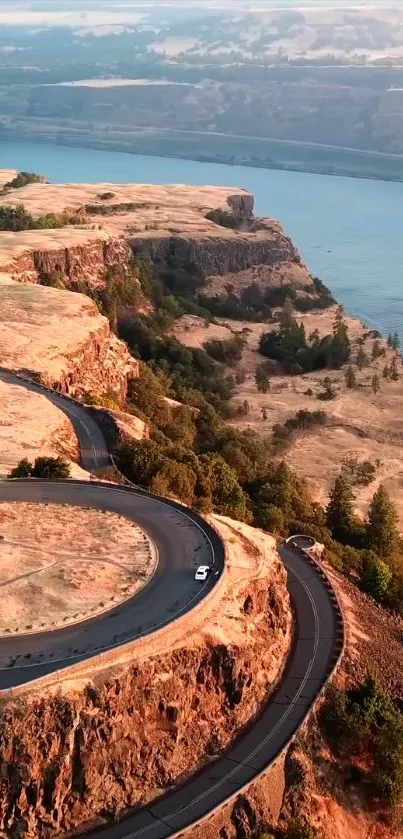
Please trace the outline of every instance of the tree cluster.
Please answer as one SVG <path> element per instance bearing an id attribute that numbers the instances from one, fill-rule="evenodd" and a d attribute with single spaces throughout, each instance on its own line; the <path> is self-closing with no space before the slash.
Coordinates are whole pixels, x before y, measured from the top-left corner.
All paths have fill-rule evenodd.
<path id="1" fill-rule="evenodd" d="M 127 407 L 149 424 L 151 440 L 147 443 L 125 445 L 118 454 L 120 468 L 132 480 L 158 493 L 176 496 L 200 509 L 215 509 L 248 521 L 283 536 L 296 532 L 308 532 L 325 544 L 328 557 L 335 566 L 348 573 L 354 569 L 362 587 L 388 608 L 403 612 L 403 578 L 400 540 L 389 539 L 388 555 L 379 543 L 385 527 L 374 527 L 369 523 L 376 514 L 377 504 L 365 527 L 354 518 L 351 483 L 369 483 L 373 478 L 372 463 L 344 464 L 349 474 L 340 475 L 326 511 L 312 500 L 304 485 L 285 464 L 272 463 L 273 445 L 250 430 L 242 432 L 224 425 L 222 419 L 230 415 L 229 401 L 234 392 L 236 377 L 225 375 L 219 364 L 203 349 L 186 348 L 166 332 L 187 305 L 186 293 L 196 295 L 200 279 L 184 270 L 170 269 L 158 278 L 146 263 L 132 261 L 128 274 L 111 276 L 111 295 L 117 299 L 117 330 L 140 361 L 140 378 L 130 384 Z M 337 311 L 331 334 L 322 339 L 315 330 L 307 339 L 303 326 L 295 321 L 292 303 L 286 302 L 280 316 L 280 330 L 270 334 L 281 358 L 287 357 L 290 364 L 308 357 L 311 363 L 338 366 L 349 359 L 350 344 L 342 309 Z M 305 432 L 326 423 L 326 413 L 302 411 L 275 430 L 274 441 L 280 449 L 294 433 Z M 268 359 L 256 368 L 256 384 L 262 393 L 270 389 L 270 376 L 279 361 Z M 242 336 L 236 336 L 238 342 L 213 342 L 213 353 L 228 363 L 233 352 L 239 353 Z M 151 300 L 153 311 L 147 316 L 136 314 L 138 288 L 144 299 Z M 333 398 L 334 390 L 330 377 L 323 380 L 324 398 Z M 250 406 L 246 401 L 235 410 L 246 416 Z M 181 402 L 182 406 L 171 406 L 165 397 Z M 384 508 L 380 518 L 385 521 Z M 255 290 L 248 289 L 253 298 Z"/>
<path id="2" fill-rule="evenodd" d="M 317 411 L 299 410 L 294 416 L 286 420 L 284 424 L 276 424 L 273 428 L 273 440 L 274 448 L 278 451 L 287 447 L 298 433 L 303 434 L 313 431 L 319 427 L 325 426 L 327 422 L 327 416 L 325 411 Z"/>
<path id="3" fill-rule="evenodd" d="M 244 339 L 240 335 L 224 340 L 213 339 L 204 342 L 203 346 L 205 350 L 215 361 L 232 366 L 239 362 L 241 360 L 245 343 Z"/>
<path id="4" fill-rule="evenodd" d="M 396 509 L 383 485 L 375 492 L 370 505 L 367 519 L 364 524 L 357 520 L 354 514 L 354 498 L 351 482 L 344 471 L 335 479 L 326 513 L 325 523 L 334 540 L 348 549 L 340 554 L 342 570 L 350 571 L 352 567 L 359 576 L 362 588 L 384 606 L 403 614 L 403 544 L 398 531 Z"/>
<path id="5" fill-rule="evenodd" d="M 346 781 L 354 778 L 367 793 L 370 800 L 377 801 L 382 800 L 386 805 L 394 806 L 403 802 L 403 716 L 388 693 L 373 676 L 368 676 L 364 683 L 358 687 L 345 692 L 334 687 L 330 688 L 320 714 L 320 721 L 323 732 L 335 755 L 348 760 Z"/>
<path id="6" fill-rule="evenodd" d="M 346 457 L 341 461 L 342 470 L 348 477 L 352 485 L 358 485 L 367 486 L 374 481 L 377 469 L 382 465 L 378 459 L 374 462 L 367 460 L 359 461 L 357 457 L 354 455 L 352 456 Z"/>
<path id="7" fill-rule="evenodd" d="M 293 314 L 292 306 L 285 307 L 280 320 L 280 328 L 266 333 L 261 336 L 259 347 L 260 352 L 265 356 L 280 362 L 284 371 L 290 374 L 299 374 L 321 369 L 338 369 L 349 360 L 351 353 L 351 348 L 347 329 L 341 308 L 337 312 L 332 333 L 321 338 L 316 332 L 307 338 L 304 325 L 297 322 Z"/>
<path id="8" fill-rule="evenodd" d="M 43 456 L 35 459 L 34 465 L 24 457 L 18 464 L 9 474 L 8 478 L 33 478 L 51 480 L 67 480 L 70 476 L 70 468 L 68 463 L 64 458 L 60 456 L 56 458 Z"/>
<path id="9" fill-rule="evenodd" d="M 6 206 L 0 207 L 0 230 L 18 232 L 26 230 L 47 229 L 56 229 L 64 227 L 68 225 L 81 225 L 88 222 L 88 218 L 82 213 L 74 211 L 70 213 L 66 211 L 60 214 L 50 213 L 35 218 L 26 209 L 22 204 L 15 207 L 10 207 Z"/>

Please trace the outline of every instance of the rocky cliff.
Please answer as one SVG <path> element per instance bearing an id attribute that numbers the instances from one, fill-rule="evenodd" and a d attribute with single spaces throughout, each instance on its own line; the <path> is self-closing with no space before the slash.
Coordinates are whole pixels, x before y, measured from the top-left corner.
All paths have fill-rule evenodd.
<path id="1" fill-rule="evenodd" d="M 0 288 L 0 362 L 2 366 L 30 374 L 39 375 L 43 382 L 64 393 L 77 394 L 88 391 L 97 396 L 111 391 L 122 399 L 126 396 L 128 381 L 138 375 L 138 363 L 130 355 L 125 345 L 112 334 L 107 319 L 100 315 L 95 304 L 84 295 L 31 285 L 3 284 Z"/>
<path id="2" fill-rule="evenodd" d="M 228 519 L 214 518 L 226 542 L 229 551 L 227 576 L 210 616 L 188 613 L 177 638 L 168 633 L 165 650 L 150 656 L 151 640 L 140 648 L 130 667 L 96 679 L 79 690 L 76 682 L 67 683 L 55 696 L 43 691 L 4 705 L 2 713 L 0 741 L 1 764 L 0 781 L 0 831 L 12 839 L 54 837 L 69 831 L 81 833 L 91 825 L 100 824 L 132 807 L 140 806 L 166 791 L 173 784 L 182 781 L 204 761 L 212 759 L 257 712 L 282 670 L 291 638 L 291 618 L 285 571 L 277 555 L 273 538 Z"/>
<path id="3" fill-rule="evenodd" d="M 93 225 L 92 228 L 70 228 L 48 231 L 22 231 L 18 233 L 0 233 L 0 280 L 34 284 L 55 285 L 76 288 L 98 289 L 104 286 L 108 268 L 113 265 L 126 263 L 131 255 L 130 245 L 120 236 L 110 236 L 104 231 Z"/>
<path id="4" fill-rule="evenodd" d="M 59 280 L 67 287 L 85 286 L 96 289 L 104 284 L 109 265 L 126 264 L 132 252 L 140 259 L 151 260 L 158 269 L 184 270 L 217 293 L 213 278 L 227 279 L 236 290 L 257 281 L 267 286 L 289 285 L 311 294 L 315 293 L 313 283 L 293 243 L 276 220 L 255 218 L 253 214 L 253 196 L 246 191 L 214 187 L 204 187 L 136 185 L 67 185 L 31 184 L 18 190 L 18 198 L 12 192 L 4 197 L 4 202 L 12 207 L 22 203 L 34 217 L 49 213 L 80 212 L 88 224 L 56 230 L 31 230 L 18 233 L 0 233 L 0 273 L 7 274 L 17 281 L 49 284 Z"/>
<path id="5" fill-rule="evenodd" d="M 218 224 L 209 234 L 179 235 L 167 234 L 163 236 L 144 234 L 131 237 L 131 243 L 135 255 L 142 259 L 148 259 L 165 267 L 176 268 L 185 268 L 189 266 L 205 281 L 210 277 L 227 275 L 250 271 L 257 266 L 299 265 L 301 269 L 301 284 L 311 285 L 310 279 L 295 246 L 277 222 L 269 220 L 259 223 L 259 229 L 255 231 L 251 225 L 232 232 L 229 236 L 227 229 L 224 233 Z"/>

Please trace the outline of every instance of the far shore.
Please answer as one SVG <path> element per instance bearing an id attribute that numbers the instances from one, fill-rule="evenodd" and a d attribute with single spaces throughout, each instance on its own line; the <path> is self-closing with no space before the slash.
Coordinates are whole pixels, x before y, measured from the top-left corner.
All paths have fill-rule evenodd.
<path id="1" fill-rule="evenodd" d="M 150 137 L 147 149 L 140 143 L 129 145 L 127 141 L 96 138 L 84 134 L 77 137 L 63 137 L 59 135 L 44 137 L 29 133 L 22 132 L 11 136 L 7 134 L 0 135 L 0 141 L 32 142 L 44 145 L 56 145 L 74 148 L 82 148 L 152 157 L 192 161 L 203 163 L 273 170 L 315 174 L 399 183 L 403 182 L 403 155 L 396 155 L 377 152 L 286 140 L 276 140 L 279 146 L 329 153 L 329 163 L 318 164 L 313 157 L 311 161 L 290 161 L 284 162 L 273 159 L 262 160 L 245 157 L 241 154 L 228 156 L 219 153 L 201 154 L 187 152 L 176 149 L 169 151 L 164 148 L 150 148 L 151 142 Z M 335 159 L 331 160 L 332 156 L 345 153 L 355 154 L 362 159 L 367 159 L 369 168 L 363 171 L 341 164 Z M 401 174 L 383 173 L 375 168 L 376 162 L 380 163 L 383 161 L 396 164 L 401 167 Z M 232 135 L 228 135 L 228 140 L 232 139 Z"/>

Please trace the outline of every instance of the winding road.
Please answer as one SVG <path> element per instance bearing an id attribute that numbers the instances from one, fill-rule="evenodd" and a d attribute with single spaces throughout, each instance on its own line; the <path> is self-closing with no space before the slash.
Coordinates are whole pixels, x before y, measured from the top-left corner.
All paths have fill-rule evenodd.
<path id="1" fill-rule="evenodd" d="M 136 521 L 153 539 L 159 554 L 158 570 L 151 581 L 135 598 L 91 621 L 55 632 L 0 640 L 0 689 L 15 686 L 94 655 L 100 648 L 107 648 L 146 634 L 180 616 L 193 607 L 216 583 L 224 568 L 224 550 L 218 535 L 198 515 L 176 503 L 153 497 L 138 490 L 91 482 L 50 482 L 17 481 L 0 483 L 0 500 L 50 501 L 111 510 Z M 339 659 L 344 643 L 343 623 L 337 600 L 329 583 L 320 568 L 297 550 L 284 546 L 280 552 L 288 572 L 288 584 L 296 619 L 296 631 L 292 650 L 286 670 L 276 691 L 270 698 L 261 715 L 230 749 L 215 762 L 206 766 L 185 784 L 167 793 L 164 797 L 122 821 L 99 831 L 100 839 L 164 839 L 175 835 L 209 815 L 249 785 L 279 757 L 299 728 L 320 694 Z M 0 379 L 43 393 L 69 416 L 75 428 L 81 446 L 83 466 L 90 469 L 110 462 L 107 447 L 101 431 L 84 407 L 34 383 L 28 383 L 11 372 L 0 369 Z M 218 573 L 199 589 L 194 580 L 194 566 L 213 563 Z"/>

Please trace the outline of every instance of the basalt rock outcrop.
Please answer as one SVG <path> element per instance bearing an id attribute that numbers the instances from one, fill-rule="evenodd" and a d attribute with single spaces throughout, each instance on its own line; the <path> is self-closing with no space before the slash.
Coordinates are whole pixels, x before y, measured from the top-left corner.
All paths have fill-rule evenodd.
<path id="1" fill-rule="evenodd" d="M 133 251 L 140 259 L 148 259 L 157 264 L 170 268 L 180 268 L 184 269 L 188 266 L 203 280 L 216 276 L 223 276 L 252 270 L 257 266 L 278 266 L 282 264 L 299 266 L 301 270 L 300 285 L 313 285 L 302 262 L 297 249 L 278 223 L 274 221 L 268 220 L 260 223 L 258 230 L 247 224 L 229 235 L 227 229 L 224 236 L 219 225 L 207 235 L 203 234 L 191 237 L 187 234 L 181 235 L 165 235 L 161 237 L 144 234 L 131 239 Z"/>
<path id="2" fill-rule="evenodd" d="M 0 281 L 3 272 L 16 281 L 49 284 L 59 281 L 67 288 L 85 287 L 92 289 L 103 287 L 110 265 L 126 265 L 130 256 L 152 261 L 158 271 L 183 271 L 205 285 L 205 294 L 221 294 L 223 284 L 229 283 L 236 294 L 254 281 L 273 288 L 288 285 L 303 293 L 316 294 L 313 282 L 294 244 L 275 219 L 264 219 L 253 216 L 254 197 L 246 191 L 214 187 L 131 185 L 69 185 L 31 184 L 18 191 L 18 200 L 13 194 L 5 195 L 4 202 L 12 206 L 22 203 L 34 218 L 46 213 L 79 212 L 88 224 L 54 230 L 31 230 L 18 233 L 0 232 Z M 100 198 L 104 193 L 113 197 L 105 200 Z"/>
<path id="3" fill-rule="evenodd" d="M 23 231 L 13 234 L 0 234 L 0 280 L 17 282 L 60 286 L 69 289 L 88 291 L 104 288 L 108 270 L 113 265 L 126 265 L 131 255 L 130 245 L 121 237 L 109 235 L 104 231 L 97 229 L 68 228 L 50 231 L 44 236 L 44 231 Z M 8 241 L 12 246 L 11 253 L 7 246 Z"/>
<path id="4" fill-rule="evenodd" d="M 291 638 L 291 618 L 285 572 L 276 552 L 274 540 L 261 532 L 227 519 L 214 519 L 228 543 L 229 567 L 224 588 L 207 621 L 206 614 L 186 616 L 177 640 L 168 634 L 163 654 L 148 654 L 153 640 L 146 641 L 129 668 L 111 673 L 106 679 L 100 675 L 80 690 L 66 686 L 60 694 L 38 693 L 3 704 L 0 731 L 0 834 L 12 839 L 42 839 L 66 834 L 81 835 L 91 826 L 100 825 L 132 808 L 145 804 L 185 779 L 205 761 L 213 760 L 258 711 L 282 671 Z"/>

